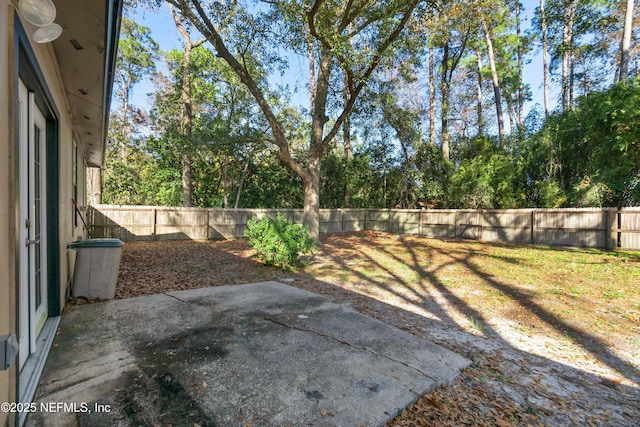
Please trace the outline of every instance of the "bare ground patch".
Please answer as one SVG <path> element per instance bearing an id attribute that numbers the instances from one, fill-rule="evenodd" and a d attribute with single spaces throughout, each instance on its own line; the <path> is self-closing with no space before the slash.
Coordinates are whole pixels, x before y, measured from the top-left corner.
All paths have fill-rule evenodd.
<path id="1" fill-rule="evenodd" d="M 375 232 L 324 235 L 322 247 L 308 267 L 295 273 L 261 265 L 245 240 L 203 242 L 181 241 L 127 243 L 124 249 L 116 298 L 124 298 L 167 291 L 272 280 L 293 279 L 291 285 L 331 297 L 359 311 L 466 356 L 475 362 L 452 383 L 418 399 L 411 408 L 400 408 L 392 426 L 525 425 L 635 425 L 640 417 L 640 316 L 640 255 L 543 248 L 461 241 L 447 241 Z"/>

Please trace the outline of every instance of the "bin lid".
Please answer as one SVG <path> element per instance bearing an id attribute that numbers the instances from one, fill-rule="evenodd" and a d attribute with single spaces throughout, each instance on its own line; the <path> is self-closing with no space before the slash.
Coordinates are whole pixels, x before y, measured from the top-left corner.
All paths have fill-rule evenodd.
<path id="1" fill-rule="evenodd" d="M 69 243 L 67 247 L 71 249 L 86 248 L 97 248 L 118 247 L 122 247 L 125 243 L 116 238 L 97 238 L 95 239 L 91 239 L 81 240 Z"/>

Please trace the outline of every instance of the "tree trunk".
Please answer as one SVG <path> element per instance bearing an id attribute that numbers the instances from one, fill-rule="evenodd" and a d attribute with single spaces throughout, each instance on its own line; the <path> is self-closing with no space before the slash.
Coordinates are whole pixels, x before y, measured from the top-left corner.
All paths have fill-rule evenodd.
<path id="1" fill-rule="evenodd" d="M 543 74 L 543 92 L 545 115 L 548 118 L 550 115 L 549 88 L 548 54 L 547 28 L 546 19 L 545 4 L 545 0 L 540 0 L 541 27 L 542 45 Z"/>
<path id="2" fill-rule="evenodd" d="M 442 67 L 442 74 L 441 91 L 442 95 L 441 108 L 441 127 L 442 153 L 443 157 L 446 161 L 450 160 L 450 137 L 448 128 L 450 104 L 450 87 L 454 72 L 458 65 L 464 53 L 470 32 L 467 30 L 462 36 L 458 48 L 452 52 L 451 48 L 450 41 L 445 42 L 443 46 Z"/>
<path id="3" fill-rule="evenodd" d="M 330 80 L 333 64 L 332 52 L 324 45 L 320 50 L 318 70 L 316 79 L 315 94 L 313 98 L 310 148 L 307 160 L 308 164 L 304 173 L 300 175 L 304 184 L 304 223 L 309 226 L 309 236 L 318 242 L 319 234 L 319 210 L 320 176 L 321 162 L 326 146 L 323 142 L 325 136 L 324 127 L 328 119 L 326 115 L 326 106 L 330 85 Z"/>
<path id="4" fill-rule="evenodd" d="M 183 180 L 182 184 L 183 190 L 183 207 L 191 207 L 193 204 L 193 186 L 191 176 L 192 166 L 189 154 L 191 150 L 192 138 L 192 105 L 190 85 L 191 77 L 190 63 L 191 55 L 191 44 L 190 39 L 185 39 L 183 74 L 182 101 L 183 105 L 183 117 L 182 121 L 183 131 L 187 146 L 183 148 L 185 152 L 183 159 Z"/>
<path id="5" fill-rule="evenodd" d="M 523 66 L 523 48 L 521 36 L 521 5 L 519 0 L 515 0 L 516 25 L 517 43 L 517 56 L 518 78 L 517 103 L 518 113 L 518 140 L 521 141 L 524 139 L 524 95 Z"/>
<path id="6" fill-rule="evenodd" d="M 449 48 L 446 44 L 443 50 L 442 67 L 442 73 L 441 94 L 442 98 L 441 103 L 441 150 L 443 159 L 446 161 L 450 160 L 449 133 L 448 126 L 449 104 L 449 84 L 448 80 L 449 70 Z"/>
<path id="7" fill-rule="evenodd" d="M 126 84 L 123 88 L 121 95 L 122 99 L 120 115 L 120 121 L 119 125 L 122 133 L 121 134 L 120 157 L 123 164 L 127 165 L 128 149 L 128 145 L 131 135 L 131 129 L 129 117 L 129 102 L 130 92 L 133 85 L 128 78 Z"/>
<path id="8" fill-rule="evenodd" d="M 568 111 L 571 107 L 571 59 L 573 52 L 573 31 L 575 16 L 576 0 L 564 0 L 563 21 L 563 33 L 562 56 L 562 64 L 561 87 L 563 112 Z"/>
<path id="9" fill-rule="evenodd" d="M 185 140 L 183 142 L 182 175 L 183 207 L 193 207 L 192 163 L 190 156 L 192 141 L 192 129 L 193 125 L 191 87 L 191 69 L 190 69 L 192 49 L 200 44 L 204 43 L 204 39 L 196 43 L 192 43 L 190 35 L 183 25 L 183 18 L 179 17 L 171 4 L 168 4 L 177 28 L 184 40 L 183 60 L 182 89 L 181 95 L 182 111 L 181 130 Z"/>
<path id="10" fill-rule="evenodd" d="M 575 79 L 575 55 L 572 53 L 569 58 L 569 108 L 572 108 L 574 99 Z M 572 47 L 573 45 L 573 38 L 572 40 Z"/>
<path id="11" fill-rule="evenodd" d="M 387 161 L 386 152 L 383 159 L 383 170 L 384 174 L 383 185 L 383 208 L 387 208 L 387 186 L 388 176 Z"/>
<path id="12" fill-rule="evenodd" d="M 238 188 L 234 205 L 234 209 L 237 209 L 239 206 L 240 199 L 243 188 L 244 182 L 246 178 L 248 173 L 249 164 L 249 160 L 248 158 L 243 169 L 240 181 L 239 180 Z"/>
<path id="13" fill-rule="evenodd" d="M 477 67 L 477 87 L 476 100 L 477 104 L 476 108 L 477 116 L 478 136 L 482 137 L 484 133 L 483 105 L 482 78 L 482 59 L 480 49 L 476 47 Z"/>
<path id="14" fill-rule="evenodd" d="M 228 208 L 228 189 L 229 185 L 228 180 L 228 171 L 229 155 L 225 152 L 222 171 L 223 203 L 223 208 L 226 209 Z"/>
<path id="15" fill-rule="evenodd" d="M 435 104 L 436 100 L 435 85 L 435 78 L 434 49 L 430 45 L 429 50 L 429 71 L 428 69 L 429 77 L 429 142 L 431 146 L 435 146 Z"/>
<path id="16" fill-rule="evenodd" d="M 319 200 L 320 188 L 320 159 L 316 159 L 310 163 L 306 169 L 306 173 L 303 178 L 304 190 L 303 221 L 309 228 L 309 237 L 317 241 L 319 237 L 319 214 L 320 204 Z"/>
<path id="17" fill-rule="evenodd" d="M 506 150 L 503 111 L 502 113 L 502 107 L 500 91 L 499 82 L 491 36 L 488 25 L 483 17 L 482 24 L 485 35 L 487 46 L 489 61 L 492 78 L 492 82 L 494 94 L 500 144 Z"/>
<path id="18" fill-rule="evenodd" d="M 510 97 L 506 95 L 505 100 L 506 100 L 508 116 L 510 129 L 515 129 L 518 125 L 517 126 L 516 113 L 513 103 Z M 503 149 L 507 149 L 510 148 L 512 153 L 514 153 L 515 147 L 515 140 L 516 132 L 511 131 L 509 138 L 510 146 L 511 147 L 507 147 L 506 142 L 503 145 Z"/>
<path id="19" fill-rule="evenodd" d="M 403 168 L 401 173 L 402 185 L 399 189 L 400 191 L 400 204 L 401 208 L 406 209 L 410 208 L 413 204 L 412 198 L 412 192 L 413 184 L 411 176 L 412 167 L 414 163 L 409 154 L 409 150 L 407 145 L 412 142 L 402 138 L 401 138 L 400 143 L 401 150 L 403 154 L 405 167 Z"/>
<path id="20" fill-rule="evenodd" d="M 626 0 L 626 8 L 624 26 L 623 35 L 621 43 L 620 64 L 618 81 L 622 81 L 626 79 L 628 75 L 629 60 L 632 30 L 633 18 L 634 0 Z"/>
<path id="21" fill-rule="evenodd" d="M 351 143 L 351 131 L 350 114 L 345 117 L 343 128 L 343 138 L 344 156 L 347 161 L 347 165 L 352 158 Z M 347 178 L 345 181 L 344 196 L 344 201 L 343 208 L 349 208 L 350 206 L 351 195 L 350 192 L 349 181 Z M 345 87 L 343 91 L 343 98 L 345 106 L 348 102 L 349 98 L 348 88 L 348 84 L 346 81 L 346 75 L 345 78 Z"/>
<path id="22" fill-rule="evenodd" d="M 192 180 L 191 176 L 192 170 L 192 166 L 190 157 L 186 154 L 184 154 L 182 162 L 182 178 L 183 200 L 183 207 L 193 207 L 192 190 Z"/>

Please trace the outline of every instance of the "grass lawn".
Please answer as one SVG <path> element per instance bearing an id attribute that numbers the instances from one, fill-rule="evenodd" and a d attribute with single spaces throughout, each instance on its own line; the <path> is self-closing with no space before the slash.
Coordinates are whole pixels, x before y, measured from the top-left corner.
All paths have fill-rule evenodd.
<path id="1" fill-rule="evenodd" d="M 307 267 L 293 273 L 260 264 L 245 240 L 202 242 L 179 241 L 126 243 L 116 297 L 121 298 L 180 289 L 285 279 L 288 284 L 332 297 L 382 321 L 456 351 L 475 362 L 453 383 L 422 397 L 411 408 L 398 408 L 398 416 L 390 425 L 456 426 L 461 425 L 509 426 L 516 425 L 636 425 L 640 413 L 640 253 L 522 246 L 471 241 L 450 241 L 369 231 L 322 236 L 322 245 Z"/>
<path id="2" fill-rule="evenodd" d="M 640 253 L 635 253 L 507 245 L 469 241 L 447 241 L 411 236 L 400 237 L 382 233 L 335 235 L 327 237 L 317 261 L 303 271 L 319 280 L 337 284 L 347 282 L 359 293 L 387 301 L 402 299 L 418 313 L 429 315 L 428 305 L 423 301 L 438 293 L 463 313 L 472 328 L 481 329 L 495 318 L 506 319 L 515 328 L 525 333 L 550 335 L 588 345 L 590 340 L 600 341 L 601 345 L 628 352 L 637 359 L 640 355 Z"/>

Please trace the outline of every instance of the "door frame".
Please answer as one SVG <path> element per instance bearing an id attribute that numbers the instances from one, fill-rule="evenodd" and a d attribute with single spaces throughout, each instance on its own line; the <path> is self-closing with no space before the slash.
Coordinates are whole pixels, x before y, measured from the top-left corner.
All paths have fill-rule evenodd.
<path id="1" fill-rule="evenodd" d="M 19 159 L 19 217 L 18 221 L 20 234 L 19 241 L 24 243 L 20 248 L 19 295 L 19 347 L 18 370 L 22 369 L 28 357 L 37 351 L 37 338 L 48 316 L 46 262 L 47 243 L 46 234 L 46 121 L 34 98 L 34 93 L 29 91 L 23 81 L 19 79 L 18 97 L 20 109 L 17 113 L 20 130 L 19 138 L 20 144 L 18 155 Z"/>
<path id="2" fill-rule="evenodd" d="M 20 148 L 19 109 L 18 93 L 21 80 L 29 92 L 33 92 L 32 101 L 40 110 L 44 117 L 46 130 L 45 149 L 45 170 L 44 174 L 45 192 L 44 204 L 50 208 L 46 210 L 46 219 L 42 233 L 48 247 L 43 264 L 46 270 L 45 276 L 48 299 L 46 314 L 49 318 L 60 316 L 61 310 L 60 293 L 61 295 L 59 232 L 59 172 L 59 113 L 29 40 L 26 32 L 16 11 L 14 15 L 14 28 L 13 61 L 14 136 L 13 191 L 14 216 L 15 290 L 15 323 L 17 332 L 21 330 L 20 309 L 20 273 L 20 260 L 21 248 L 25 243 L 22 239 L 21 227 L 25 225 L 20 223 Z M 33 380 L 19 375 L 16 386 L 17 396 L 23 398 L 20 390 L 25 388 L 23 383 Z"/>
<path id="3" fill-rule="evenodd" d="M 29 124 L 33 123 L 34 127 L 30 127 L 30 131 L 34 131 L 34 135 L 29 134 L 29 155 L 38 156 L 34 162 L 29 156 L 29 167 L 33 166 L 39 158 L 39 173 L 29 171 L 29 193 L 39 197 L 39 209 L 30 211 L 34 221 L 38 220 L 40 229 L 38 234 L 33 237 L 39 241 L 37 247 L 29 246 L 29 261 L 38 259 L 37 251 L 39 251 L 40 260 L 39 271 L 29 268 L 29 289 L 34 292 L 30 297 L 30 303 L 29 316 L 35 324 L 32 328 L 31 345 L 33 353 L 36 347 L 36 338 L 41 331 L 48 316 L 48 291 L 47 262 L 46 255 L 48 251 L 47 231 L 47 213 L 48 213 L 46 196 L 47 192 L 46 155 L 46 121 L 43 114 L 30 96 L 30 111 L 35 115 L 32 122 L 30 118 Z M 41 129 L 44 134 L 44 138 L 38 138 L 35 128 Z M 38 294 L 40 295 L 40 305 L 37 304 Z M 40 218 L 35 217 L 40 209 Z M 38 193 L 36 185 L 40 187 Z M 39 230 L 34 228 L 35 233 Z M 31 201 L 31 196 L 27 199 Z"/>
<path id="4" fill-rule="evenodd" d="M 27 34 L 21 23 L 17 13 L 15 13 L 14 61 L 14 112 L 18 107 L 17 89 L 21 78 L 28 90 L 34 91 L 34 101 L 43 114 L 46 122 L 46 172 L 45 176 L 46 188 L 47 224 L 45 232 L 49 247 L 46 258 L 49 299 L 48 316 L 57 316 L 61 314 L 60 293 L 60 252 L 59 243 L 60 239 L 59 226 L 60 217 L 58 208 L 60 183 L 59 170 L 60 137 L 59 132 L 59 113 L 43 74 L 39 66 L 34 52 L 31 47 Z M 15 181 L 14 190 L 16 210 L 19 202 L 18 164 L 19 160 L 16 154 L 14 165 L 15 169 L 14 177 Z M 18 121 L 14 117 L 14 153 L 19 153 L 18 128 Z M 19 260 L 16 259 L 16 277 L 18 274 L 18 266 Z M 18 230 L 18 216 L 16 211 L 16 230 Z M 19 242 L 16 235 L 16 246 L 23 242 Z"/>

